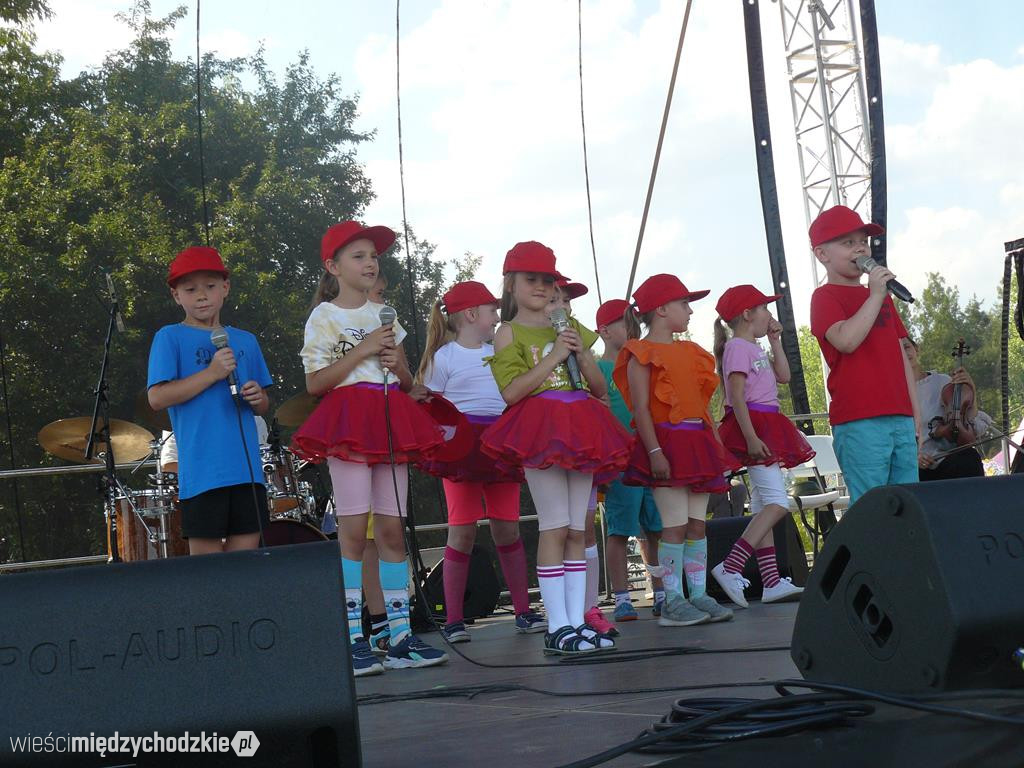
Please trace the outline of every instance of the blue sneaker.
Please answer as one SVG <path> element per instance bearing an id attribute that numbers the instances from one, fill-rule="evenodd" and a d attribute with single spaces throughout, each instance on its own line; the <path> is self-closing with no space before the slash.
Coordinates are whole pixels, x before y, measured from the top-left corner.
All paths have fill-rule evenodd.
<path id="1" fill-rule="evenodd" d="M 537 633 L 545 631 L 547 627 L 547 622 L 543 615 L 531 610 L 515 616 L 515 626 L 518 633 Z"/>
<path id="2" fill-rule="evenodd" d="M 410 633 L 396 644 L 392 643 L 383 661 L 384 667 L 388 669 L 430 667 L 446 663 L 449 659 L 445 652 L 434 648 L 425 643 L 415 635 Z"/>
<path id="3" fill-rule="evenodd" d="M 386 655 L 389 649 L 390 643 L 390 627 L 387 625 L 376 631 L 371 631 L 369 642 L 370 647 L 373 653 L 380 655 Z"/>
<path id="4" fill-rule="evenodd" d="M 627 601 L 619 604 L 615 606 L 613 617 L 615 622 L 623 622 L 634 621 L 638 619 L 638 614 L 631 602 Z"/>
<path id="5" fill-rule="evenodd" d="M 351 651 L 353 674 L 356 677 L 367 676 L 381 674 L 385 671 L 381 663 L 374 655 L 370 648 L 369 644 L 365 639 L 361 639 L 351 644 Z"/>
<path id="6" fill-rule="evenodd" d="M 458 643 L 467 643 L 472 640 L 463 622 L 456 622 L 449 624 L 442 628 L 441 632 L 448 642 L 453 644 Z"/>

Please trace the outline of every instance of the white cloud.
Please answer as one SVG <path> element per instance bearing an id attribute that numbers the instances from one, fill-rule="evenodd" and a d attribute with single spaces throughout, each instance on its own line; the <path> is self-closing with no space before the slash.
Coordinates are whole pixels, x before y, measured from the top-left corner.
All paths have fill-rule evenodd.
<path id="1" fill-rule="evenodd" d="M 36 22 L 35 29 L 39 48 L 60 53 L 65 59 L 64 70 L 65 76 L 71 76 L 86 68 L 98 66 L 106 53 L 126 47 L 134 37 L 134 33 L 126 23 L 114 17 L 117 13 L 127 13 L 126 3 L 121 0 L 107 0 L 85 3 L 74 0 L 50 0 L 49 5 L 55 17 L 52 21 Z"/>

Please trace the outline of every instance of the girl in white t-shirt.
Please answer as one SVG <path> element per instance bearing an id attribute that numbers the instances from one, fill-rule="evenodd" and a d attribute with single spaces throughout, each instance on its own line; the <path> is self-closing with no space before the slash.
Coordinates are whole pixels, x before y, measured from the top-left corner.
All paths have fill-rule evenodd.
<path id="1" fill-rule="evenodd" d="M 442 478 L 448 509 L 448 536 L 444 556 L 443 578 L 446 612 L 444 633 L 451 643 L 471 640 L 464 623 L 463 604 L 478 521 L 486 517 L 514 606 L 516 630 L 526 633 L 541 632 L 547 627 L 543 617 L 530 609 L 525 551 L 519 530 L 520 488 L 524 478 L 523 469 L 481 453 L 479 435 L 502 414 L 506 406 L 486 361 L 494 354 L 492 342 L 498 319 L 498 300 L 484 285 L 474 280 L 456 284 L 432 307 L 427 334 L 427 343 L 417 378 L 434 397 L 429 398 L 431 407 L 440 407 L 448 400 L 464 418 L 446 448 L 419 464 L 423 470 Z"/>
<path id="2" fill-rule="evenodd" d="M 724 383 L 726 415 L 719 429 L 722 444 L 747 468 L 752 487 L 750 522 L 724 561 L 712 568 L 712 575 L 733 602 L 741 607 L 747 607 L 743 589 L 750 584 L 741 576 L 745 563 L 752 555 L 756 557 L 764 588 L 762 602 L 775 602 L 798 598 L 802 588 L 793 585 L 789 579 L 779 577 L 772 528 L 789 512 L 782 468 L 794 466 L 810 459 L 815 454 L 802 434 L 779 409 L 777 384 L 789 382 L 790 370 L 781 342 L 782 327 L 766 306 L 781 296 L 766 296 L 750 284 L 728 288 L 718 301 L 714 348 L 721 379 Z M 771 360 L 756 340 L 768 336 L 773 356 Z"/>
<path id="3" fill-rule="evenodd" d="M 406 332 L 398 322 L 382 326 L 380 315 L 383 306 L 367 299 L 379 275 L 379 255 L 393 245 L 395 233 L 383 226 L 365 227 L 357 222 L 343 222 L 330 227 L 320 243 L 324 270 L 305 329 L 304 344 L 301 352 L 309 394 L 323 397 L 315 411 L 295 433 L 291 446 L 302 458 L 327 461 L 333 483 L 354 675 L 378 674 L 385 668 L 422 667 L 447 662 L 447 655 L 413 636 L 409 622 L 408 567 L 401 522 L 408 491 L 408 465 L 443 444 L 442 431 L 433 419 L 406 394 L 413 384 L 402 345 Z M 366 542 L 367 516 L 371 508 L 374 515 L 374 536 L 380 559 L 379 570 L 390 630 L 390 647 L 381 667 L 362 632 L 361 563 Z M 393 473 L 399 490 L 395 493 Z"/>

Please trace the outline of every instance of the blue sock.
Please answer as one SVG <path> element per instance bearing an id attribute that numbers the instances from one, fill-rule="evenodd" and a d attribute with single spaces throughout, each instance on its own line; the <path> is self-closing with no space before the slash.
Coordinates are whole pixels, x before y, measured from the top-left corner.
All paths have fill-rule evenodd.
<path id="1" fill-rule="evenodd" d="M 362 565 L 361 561 L 350 560 L 342 556 L 341 560 L 349 636 L 351 644 L 363 638 L 362 621 Z"/>
<path id="2" fill-rule="evenodd" d="M 676 595 L 683 596 L 683 588 L 682 584 L 684 557 L 684 545 L 667 542 L 663 540 L 658 543 L 658 560 L 660 565 L 664 566 L 667 570 L 662 579 L 666 596 Z"/>
<path id="3" fill-rule="evenodd" d="M 697 540 L 688 539 L 685 541 L 684 566 L 688 589 L 691 599 L 705 595 L 706 589 L 707 537 Z"/>
<path id="4" fill-rule="evenodd" d="M 408 565 L 406 559 L 399 562 L 388 562 L 382 559 L 379 562 L 379 569 L 381 585 L 390 627 L 392 646 L 399 644 L 410 632 L 408 588 Z"/>

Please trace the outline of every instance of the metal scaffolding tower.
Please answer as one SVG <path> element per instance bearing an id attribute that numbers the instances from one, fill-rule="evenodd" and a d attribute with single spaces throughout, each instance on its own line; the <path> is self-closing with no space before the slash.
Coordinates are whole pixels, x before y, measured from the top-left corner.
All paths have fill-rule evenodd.
<path id="1" fill-rule="evenodd" d="M 823 210 L 839 203 L 855 209 L 867 220 L 872 219 L 872 151 L 864 77 L 853 0 L 779 0 L 807 225 Z M 821 285 L 825 277 L 813 255 L 811 261 L 815 286 Z"/>

